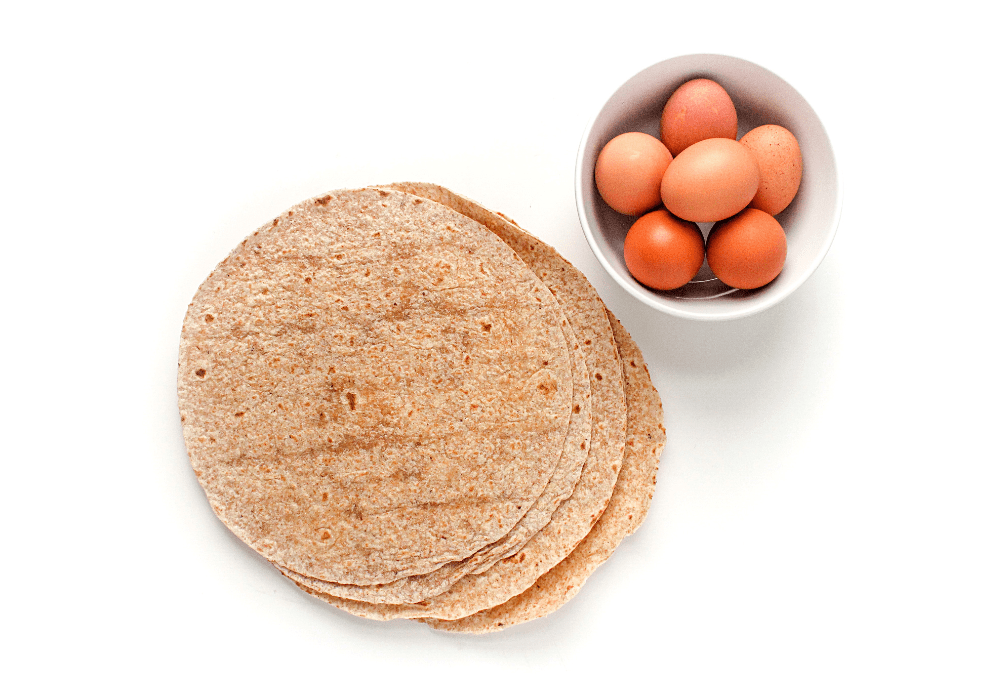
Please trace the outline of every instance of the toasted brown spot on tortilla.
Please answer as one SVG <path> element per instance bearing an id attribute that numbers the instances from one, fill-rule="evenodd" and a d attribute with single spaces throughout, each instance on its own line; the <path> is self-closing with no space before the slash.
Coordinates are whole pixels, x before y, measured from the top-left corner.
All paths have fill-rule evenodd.
<path id="1" fill-rule="evenodd" d="M 558 383 L 553 379 L 549 378 L 537 385 L 537 389 L 546 396 L 552 395 L 558 388 Z"/>

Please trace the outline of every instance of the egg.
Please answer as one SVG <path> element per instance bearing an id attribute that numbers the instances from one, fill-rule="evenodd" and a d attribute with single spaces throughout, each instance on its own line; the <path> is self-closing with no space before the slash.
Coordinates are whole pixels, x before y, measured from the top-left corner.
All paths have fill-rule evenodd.
<path id="1" fill-rule="evenodd" d="M 802 174 L 802 157 L 798 141 L 792 133 L 783 127 L 776 125 L 765 125 L 756 128 L 745 134 L 740 140 L 754 155 L 758 163 L 761 178 L 758 190 L 751 203 L 752 207 L 766 212 L 774 216 L 784 210 L 794 198 L 800 185 Z"/>
<path id="2" fill-rule="evenodd" d="M 722 138 L 737 139 L 737 113 L 733 102 L 723 87 L 712 80 L 701 78 L 685 82 L 671 94 L 662 111 L 660 130 L 661 140 L 675 157 L 692 144 L 708 138 Z"/>
<path id="3" fill-rule="evenodd" d="M 757 192 L 760 174 L 756 160 L 750 150 L 738 141 L 726 138 L 712 138 L 697 142 L 680 153 L 665 171 L 661 185 L 661 198 L 667 209 L 682 219 L 699 222 L 714 222 L 734 215 L 748 205 Z"/>
<path id="4" fill-rule="evenodd" d="M 670 152 L 658 139 L 645 133 L 629 132 L 617 136 L 607 143 L 599 154 L 595 169 L 595 180 L 598 191 L 603 199 L 611 208 L 620 213 L 635 216 L 651 210 L 660 204 L 660 186 L 664 172 L 672 160 Z"/>
<path id="5" fill-rule="evenodd" d="M 657 209 L 639 218 L 628 231 L 624 245 L 624 257 L 627 268 L 634 278 L 645 286 L 660 290 L 676 289 L 688 283 L 700 269 L 705 257 L 705 246 L 703 236 L 696 224 L 679 219 L 663 209 Z"/>
<path id="6" fill-rule="evenodd" d="M 715 224 L 709 234 L 707 242 L 707 257 L 709 266 L 718 279 L 730 286 L 739 289 L 756 289 L 774 280 L 783 268 L 787 252 L 787 243 L 784 230 L 774 217 L 762 210 L 747 208 L 735 216 Z"/>

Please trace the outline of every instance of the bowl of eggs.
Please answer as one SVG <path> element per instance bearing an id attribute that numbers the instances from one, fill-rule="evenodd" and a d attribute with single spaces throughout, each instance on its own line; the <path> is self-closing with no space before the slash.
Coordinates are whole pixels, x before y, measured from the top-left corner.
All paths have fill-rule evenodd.
<path id="1" fill-rule="evenodd" d="M 733 57 L 707 54 L 676 57 L 648 67 L 623 84 L 603 106 L 584 133 L 576 165 L 576 201 L 582 228 L 595 255 L 611 276 L 634 297 L 656 309 L 678 317 L 701 320 L 724 320 L 748 316 L 773 306 L 793 293 L 819 266 L 833 242 L 839 220 L 842 194 L 832 146 L 822 122 L 804 98 L 782 78 L 751 62 Z"/>

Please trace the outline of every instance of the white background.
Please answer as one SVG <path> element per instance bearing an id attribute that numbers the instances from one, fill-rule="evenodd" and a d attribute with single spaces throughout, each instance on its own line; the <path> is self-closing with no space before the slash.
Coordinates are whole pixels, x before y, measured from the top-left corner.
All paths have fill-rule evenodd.
<path id="1" fill-rule="evenodd" d="M 995 18 L 975 14 L 972 2 L 947 2 L 933 14 L 876 3 L 625 3 L 552 5 L 536 2 L 286 4 L 274 11 L 249 3 L 6 3 L 0 14 L 0 185 L 3 401 L 0 487 L 3 548 L 0 686 L 14 697 L 72 695 L 91 689 L 104 695 L 363 697 L 422 696 L 622 697 L 644 692 L 677 698 L 996 697 L 1000 690 L 997 413 L 998 112 Z M 199 283 L 244 235 L 301 199 L 332 189 L 397 180 L 434 181 L 510 215 L 581 268 L 638 341 L 664 402 L 668 441 L 649 518 L 569 604 L 549 618 L 486 637 L 449 636 L 410 622 L 376 623 L 352 617 L 306 597 L 229 533 L 212 514 L 187 461 L 175 405 L 176 355 L 182 316 Z M 790 299 L 757 317 L 718 324 L 673 320 L 639 304 L 613 284 L 585 244 L 574 206 L 573 168 L 580 135 L 602 102 L 622 81 L 654 62 L 688 53 L 724 53 L 755 61 L 786 79 L 811 102 L 832 136 L 846 193 L 838 237 L 820 270 Z"/>

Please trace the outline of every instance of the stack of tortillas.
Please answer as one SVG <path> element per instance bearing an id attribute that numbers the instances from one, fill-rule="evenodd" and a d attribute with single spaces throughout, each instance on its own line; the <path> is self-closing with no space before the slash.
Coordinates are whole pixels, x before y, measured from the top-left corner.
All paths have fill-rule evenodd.
<path id="1" fill-rule="evenodd" d="M 408 183 L 333 192 L 297 205 L 245 239 L 199 288 L 185 319 L 180 345 L 178 382 L 181 422 L 192 465 L 216 513 L 231 530 L 303 590 L 347 612 L 374 619 L 415 618 L 444 631 L 487 632 L 543 616 L 570 600 L 586 579 L 640 523 L 648 510 L 664 436 L 661 404 L 638 348 L 583 275 L 551 248 L 505 218 L 436 185 Z"/>

